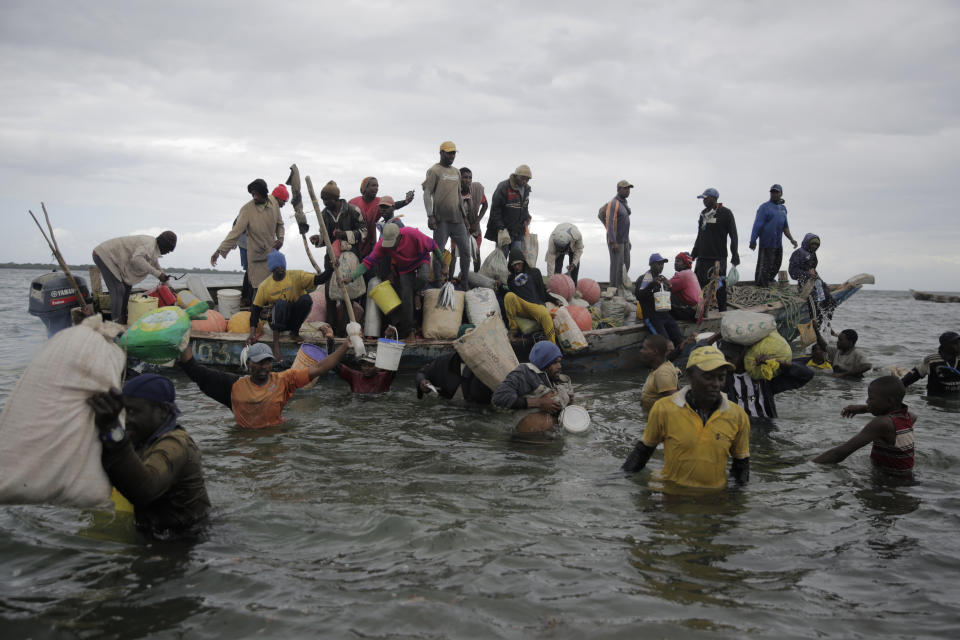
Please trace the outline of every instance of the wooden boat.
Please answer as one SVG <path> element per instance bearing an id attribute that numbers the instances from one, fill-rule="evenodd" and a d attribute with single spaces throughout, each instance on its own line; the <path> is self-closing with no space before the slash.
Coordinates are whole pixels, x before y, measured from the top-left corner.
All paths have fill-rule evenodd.
<path id="1" fill-rule="evenodd" d="M 939 294 L 917 291 L 910 288 L 910 292 L 913 298 L 918 300 L 942 303 L 960 303 L 960 296 L 953 295 Z"/>
<path id="2" fill-rule="evenodd" d="M 589 373 L 640 368 L 639 351 L 644 338 L 650 334 L 645 325 L 637 322 L 626 326 L 597 329 L 583 332 L 589 344 L 587 348 L 564 355 L 564 370 L 568 372 Z M 747 282 L 732 287 L 727 306 L 772 315 L 777 319 L 781 334 L 791 341 L 798 337 L 797 325 L 810 321 L 808 304 L 801 304 L 793 286 L 777 287 L 761 290 Z M 201 364 L 228 367 L 240 367 L 240 354 L 246 345 L 247 334 L 192 332 L 190 343 L 196 359 Z M 413 371 L 453 348 L 451 340 L 423 340 L 406 344 L 401 361 L 401 371 Z M 864 284 L 873 283 L 873 275 L 861 274 L 840 285 L 832 285 L 830 289 L 835 301 L 840 304 L 861 289 Z M 680 322 L 685 335 L 718 331 L 722 315 L 714 310 L 699 324 Z M 299 344 L 281 337 L 282 368 L 290 366 L 297 355 Z M 525 360 L 534 341 L 527 338 L 514 344 L 514 349 L 521 361 Z M 767 302 L 745 306 L 736 301 L 767 298 Z M 214 287 L 209 289 L 214 299 L 218 290 L 238 287 Z M 366 339 L 367 348 L 376 349 L 376 339 Z M 305 329 L 302 334 L 307 337 L 308 333 Z"/>

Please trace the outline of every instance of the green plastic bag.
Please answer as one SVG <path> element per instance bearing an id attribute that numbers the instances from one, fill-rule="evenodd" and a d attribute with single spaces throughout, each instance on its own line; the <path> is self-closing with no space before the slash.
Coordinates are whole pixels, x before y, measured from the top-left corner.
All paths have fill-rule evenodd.
<path id="1" fill-rule="evenodd" d="M 208 303 L 202 302 L 192 306 L 185 310 L 175 306 L 161 307 L 146 314 L 128 328 L 126 332 L 119 338 L 119 342 L 129 355 L 154 364 L 161 364 L 176 359 L 189 343 L 191 323 L 192 319 L 208 311 Z"/>

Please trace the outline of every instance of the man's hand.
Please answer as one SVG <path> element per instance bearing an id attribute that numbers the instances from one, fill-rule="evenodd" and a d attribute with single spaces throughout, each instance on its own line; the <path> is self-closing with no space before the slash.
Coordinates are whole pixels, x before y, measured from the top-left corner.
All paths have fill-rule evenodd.
<path id="1" fill-rule="evenodd" d="M 794 249 L 796 249 L 798 246 L 797 240 L 791 239 L 791 242 Z"/>
<path id="2" fill-rule="evenodd" d="M 340 229 L 335 229 L 332 235 L 333 239 L 345 239 L 346 237 L 346 232 Z"/>
<path id="3" fill-rule="evenodd" d="M 159 282 L 164 283 L 165 283 L 169 280 L 169 276 L 164 272 L 161 272 L 160 276 L 158 278 Z"/>
<path id="4" fill-rule="evenodd" d="M 612 243 L 611 245 L 610 243 L 610 248 L 614 251 L 615 251 L 619 250 L 620 246 L 620 244 L 616 243 Z"/>
<path id="5" fill-rule="evenodd" d="M 414 190 L 408 190 L 405 195 L 405 200 L 408 204 L 413 201 L 414 195 Z"/>
<path id="6" fill-rule="evenodd" d="M 332 327 L 328 324 L 324 323 L 320 328 L 322 334 L 325 338 L 330 339 L 334 339 L 334 333 Z"/>
<path id="7" fill-rule="evenodd" d="M 115 387 L 111 387 L 109 391 L 95 394 L 88 399 L 88 404 L 92 407 L 95 414 L 95 424 L 98 430 L 102 432 L 110 430 L 116 423 L 120 413 L 123 409 L 123 399 L 122 392 Z"/>
<path id="8" fill-rule="evenodd" d="M 219 250 L 214 252 L 210 259 L 210 262 L 211 266 L 216 266 L 217 262 L 218 259 L 220 255 Z"/>
<path id="9" fill-rule="evenodd" d="M 188 362 L 193 359 L 194 355 L 191 348 L 188 344 L 181 353 L 179 358 L 180 362 L 184 363 Z"/>
<path id="10" fill-rule="evenodd" d="M 756 244 L 755 242 L 751 242 L 749 245 L 750 250 L 755 250 L 756 248 Z"/>
<path id="11" fill-rule="evenodd" d="M 310 236 L 309 240 L 314 246 L 319 247 L 321 246 L 321 239 L 319 234 L 315 234 L 311 236 Z"/>
<path id="12" fill-rule="evenodd" d="M 247 345 L 252 345 L 257 342 L 256 331 L 253 329 L 251 329 L 247 339 L 246 342 Z"/>
<path id="13" fill-rule="evenodd" d="M 528 399 L 528 408 L 532 403 L 535 408 L 539 408 L 552 414 L 556 415 L 562 410 L 562 404 L 555 391 L 553 393 L 538 398 Z"/>
<path id="14" fill-rule="evenodd" d="M 309 230 L 309 224 L 305 223 L 298 223 L 298 228 L 299 232 L 301 235 L 305 235 Z"/>
<path id="15" fill-rule="evenodd" d="M 740 259 L 738 255 L 731 257 L 731 264 L 734 266 L 738 266 L 740 263 Z"/>
<path id="16" fill-rule="evenodd" d="M 428 216 L 428 228 L 431 230 L 436 230 L 437 228 L 437 221 L 435 217 L 433 216 Z"/>
<path id="17" fill-rule="evenodd" d="M 429 380 L 424 379 L 419 382 L 418 389 L 421 394 L 425 395 L 431 392 Z"/>

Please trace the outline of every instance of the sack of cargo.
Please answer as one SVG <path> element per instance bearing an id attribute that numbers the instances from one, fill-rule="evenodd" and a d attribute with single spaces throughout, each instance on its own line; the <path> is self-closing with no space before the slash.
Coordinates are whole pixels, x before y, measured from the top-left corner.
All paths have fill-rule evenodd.
<path id="1" fill-rule="evenodd" d="M 101 447 L 92 409 L 87 402 L 91 395 L 121 386 L 121 377 L 126 361 L 123 351 L 111 341 L 123 328 L 93 315 L 80 325 L 62 330 L 49 339 L 21 376 L 6 402 L 0 418 L 0 503 L 46 503 L 85 507 L 110 505 L 111 484 L 101 465 Z"/>
<path id="2" fill-rule="evenodd" d="M 535 234 L 528 233 L 523 237 L 522 244 L 522 251 L 526 261 L 530 267 L 536 267 L 539 251 L 538 236 Z"/>
<path id="3" fill-rule="evenodd" d="M 505 327 L 498 318 L 491 317 L 484 320 L 453 343 L 455 349 L 463 361 L 480 381 L 491 390 L 495 390 L 510 372 L 518 366 L 519 362 L 510 344 Z"/>
<path id="4" fill-rule="evenodd" d="M 744 366 L 747 372 L 752 378 L 770 380 L 779 372 L 779 360 L 792 360 L 792 350 L 789 344 L 779 333 L 774 331 L 748 349 L 744 357 Z M 766 360 L 762 364 L 758 363 L 759 356 L 766 356 Z"/>
<path id="5" fill-rule="evenodd" d="M 492 289 L 496 289 L 498 285 L 497 281 L 478 272 L 470 271 L 467 276 L 468 285 L 473 288 L 482 287 Z"/>
<path id="6" fill-rule="evenodd" d="M 422 332 L 424 337 L 428 339 L 444 339 L 451 340 L 456 338 L 462 321 L 465 297 L 464 292 L 458 291 L 453 292 L 453 308 L 438 306 L 441 289 L 430 289 L 423 292 L 423 319 Z"/>
<path id="7" fill-rule="evenodd" d="M 141 317 L 137 322 L 130 326 L 120 339 L 120 344 L 130 355 L 151 363 L 160 364 L 176 359 L 189 342 L 192 317 L 200 315 L 205 311 L 206 303 L 199 303 L 185 310 L 175 306 L 162 307 Z"/>
<path id="8" fill-rule="evenodd" d="M 340 257 L 338 270 L 342 278 L 352 274 L 359 264 L 359 260 L 355 254 L 351 252 L 343 252 Z M 361 297 L 366 293 L 366 282 L 362 277 L 354 280 L 346 285 L 347 293 L 351 300 Z M 331 279 L 329 293 L 331 299 L 339 301 L 343 299 L 341 288 L 337 285 L 335 275 Z"/>
<path id="9" fill-rule="evenodd" d="M 564 352 L 573 352 L 586 348 L 588 345 L 587 341 L 578 325 L 573 319 L 566 307 L 559 307 L 553 313 L 553 320 L 557 343 Z"/>
<path id="10" fill-rule="evenodd" d="M 465 301 L 467 321 L 472 324 L 477 325 L 490 316 L 501 318 L 500 309 L 498 301 L 495 292 L 491 289 L 482 287 L 469 290 L 465 294 Z"/>
<path id="11" fill-rule="evenodd" d="M 753 345 L 769 335 L 776 330 L 776 319 L 772 316 L 760 313 L 738 310 L 731 310 L 724 313 L 721 322 L 721 335 L 723 340 L 745 346 Z"/>
<path id="12" fill-rule="evenodd" d="M 495 248 L 482 263 L 480 270 L 480 274 L 497 281 L 501 283 L 505 283 L 509 275 L 509 270 L 507 258 L 499 248 Z"/>
<path id="13" fill-rule="evenodd" d="M 313 303 L 309 314 L 306 319 L 307 322 L 313 322 L 317 321 L 322 322 L 326 322 L 326 300 L 324 286 L 320 286 L 309 294 Z"/>

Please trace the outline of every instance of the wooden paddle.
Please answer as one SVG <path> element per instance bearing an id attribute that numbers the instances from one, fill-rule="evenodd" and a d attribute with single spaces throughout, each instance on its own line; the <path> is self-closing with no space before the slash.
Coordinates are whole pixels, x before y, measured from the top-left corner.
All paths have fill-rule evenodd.
<path id="1" fill-rule="evenodd" d="M 28 211 L 36 224 L 65 275 L 77 294 L 80 307 L 84 316 L 91 316 L 93 312 L 92 306 L 85 303 L 84 295 L 80 287 L 70 271 L 59 249 L 49 218 L 48 213 L 43 202 L 41 204 L 49 233 L 49 238 L 37 218 L 30 209 Z"/>
<path id="2" fill-rule="evenodd" d="M 356 322 L 351 299 L 349 295 L 345 284 L 342 280 L 339 269 L 339 258 L 333 250 L 332 243 L 322 218 L 322 210 L 314 190 L 310 176 L 306 176 L 305 180 L 318 220 L 320 233 L 332 264 L 334 272 L 334 277 L 337 285 L 340 289 L 350 322 Z"/>
<path id="3" fill-rule="evenodd" d="M 290 168 L 290 174 L 286 183 L 290 186 L 292 191 L 291 202 L 295 212 L 295 216 L 298 226 L 308 224 L 303 210 L 301 188 L 301 180 L 299 171 L 295 163 Z M 301 236 L 304 248 L 309 260 L 317 273 L 322 273 L 322 269 L 315 260 L 309 247 L 306 232 L 301 232 Z"/>

